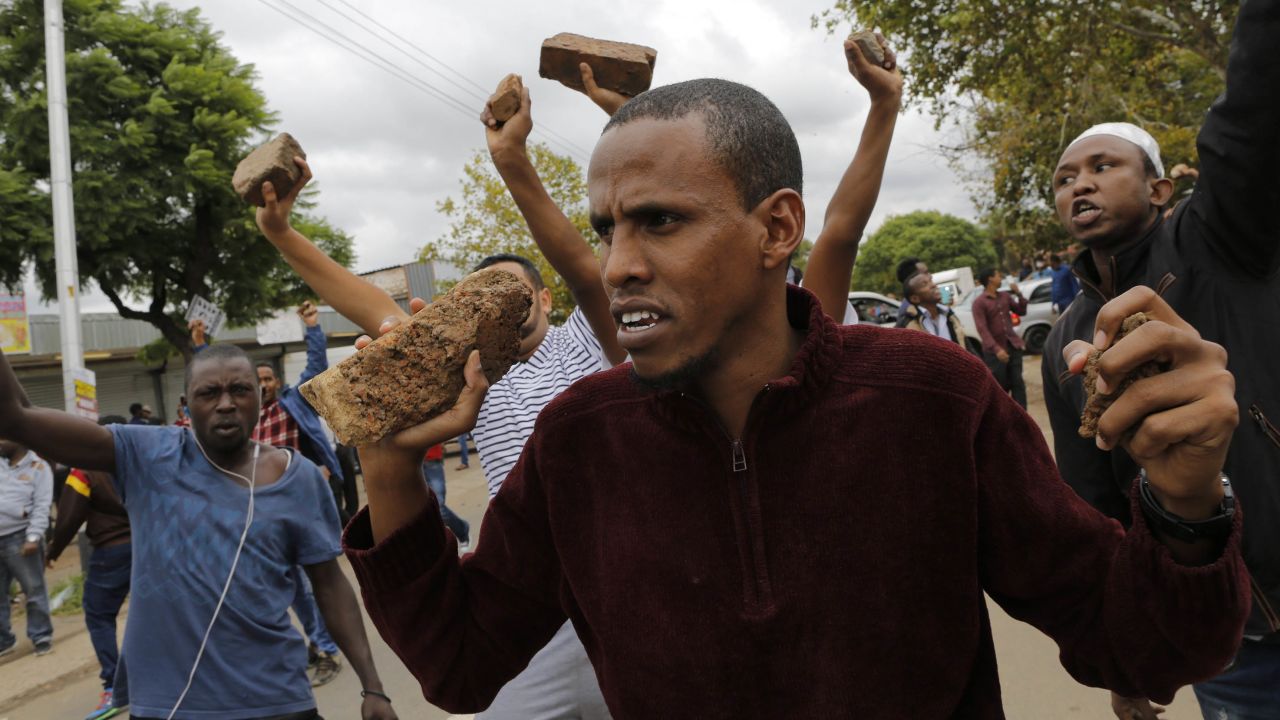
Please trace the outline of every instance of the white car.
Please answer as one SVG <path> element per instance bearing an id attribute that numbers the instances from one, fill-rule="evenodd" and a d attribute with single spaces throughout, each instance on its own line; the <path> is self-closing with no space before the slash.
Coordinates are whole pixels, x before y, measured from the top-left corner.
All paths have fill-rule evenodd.
<path id="1" fill-rule="evenodd" d="M 1049 332 L 1059 315 L 1052 308 L 1052 278 L 1039 278 L 1018 283 L 1020 290 L 1028 302 L 1027 313 L 1020 316 L 1014 313 L 1014 331 L 1023 339 L 1027 352 L 1038 354 L 1042 352 Z M 952 309 L 959 316 L 965 329 L 969 348 L 980 355 L 982 351 L 980 338 L 973 318 L 972 305 L 977 296 L 983 292 L 983 288 L 974 288 Z M 1002 285 L 1001 292 L 1006 292 L 1010 281 L 1007 277 Z"/>
<path id="2" fill-rule="evenodd" d="M 849 303 L 856 313 L 860 323 L 865 323 L 884 326 L 893 326 L 897 320 L 897 312 L 901 301 L 893 299 L 879 293 L 863 291 L 853 291 L 848 294 Z"/>

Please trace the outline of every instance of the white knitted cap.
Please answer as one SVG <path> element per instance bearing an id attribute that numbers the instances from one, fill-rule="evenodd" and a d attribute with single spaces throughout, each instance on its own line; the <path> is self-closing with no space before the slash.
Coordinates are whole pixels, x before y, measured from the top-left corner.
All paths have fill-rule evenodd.
<path id="1" fill-rule="evenodd" d="M 1161 159 L 1159 145 L 1152 135 L 1135 124 L 1120 122 L 1098 124 L 1090 128 L 1077 137 L 1068 147 L 1069 148 L 1087 138 L 1100 135 L 1107 135 L 1121 138 L 1138 146 L 1148 157 L 1154 166 L 1158 177 L 1164 177 L 1164 169 Z"/>

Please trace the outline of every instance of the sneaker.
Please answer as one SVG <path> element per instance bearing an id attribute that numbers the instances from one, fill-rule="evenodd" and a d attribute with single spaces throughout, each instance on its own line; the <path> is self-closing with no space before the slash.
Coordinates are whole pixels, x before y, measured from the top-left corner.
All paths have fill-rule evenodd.
<path id="1" fill-rule="evenodd" d="M 47 640 L 35 643 L 35 650 L 34 654 L 37 656 L 41 656 L 46 655 L 52 652 L 53 648 L 51 640 Z"/>
<path id="2" fill-rule="evenodd" d="M 455 471 L 460 471 L 465 470 L 469 468 L 469 464 L 459 464 L 455 469 Z"/>
<path id="3" fill-rule="evenodd" d="M 321 653 L 315 667 L 315 673 L 311 680 L 311 687 L 319 687 L 332 681 L 339 673 L 341 669 L 341 664 L 339 658 L 335 655 L 327 653 Z"/>
<path id="4" fill-rule="evenodd" d="M 0 657 L 4 657 L 14 653 L 16 650 L 17 641 L 15 639 L 14 641 L 0 649 Z"/>
<path id="5" fill-rule="evenodd" d="M 117 707 L 114 703 L 113 691 L 110 688 L 102 692 L 99 705 L 90 713 L 86 716 L 85 720 L 105 720 L 119 715 L 124 712 L 125 707 Z"/>

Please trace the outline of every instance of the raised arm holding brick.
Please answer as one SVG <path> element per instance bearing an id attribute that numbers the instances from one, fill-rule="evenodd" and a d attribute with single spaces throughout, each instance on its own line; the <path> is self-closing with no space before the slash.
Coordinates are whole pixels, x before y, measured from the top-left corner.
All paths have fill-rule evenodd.
<path id="1" fill-rule="evenodd" d="M 901 105 L 903 82 L 893 51 L 878 37 L 885 50 L 885 65 L 878 66 L 869 61 L 855 42 L 846 39 L 843 48 L 849 71 L 870 94 L 871 105 L 854 158 L 842 178 L 827 208 L 824 224 L 811 253 L 802 284 L 816 295 L 825 311 L 838 320 L 844 317 L 851 276 L 862 235 L 878 197 L 894 129 Z"/>
<path id="2" fill-rule="evenodd" d="M 548 194 L 528 154 L 526 142 L 533 125 L 528 87 L 522 90 L 521 106 L 518 112 L 504 123 L 498 123 L 487 107 L 480 117 L 486 128 L 486 138 L 493 162 L 522 214 L 537 245 L 554 269 L 563 277 L 601 346 L 602 351 L 611 364 L 622 362 L 626 356 L 617 339 L 617 330 L 601 278 L 599 262 L 591 247 Z"/>
<path id="3" fill-rule="evenodd" d="M 365 281 L 336 262 L 295 229 L 290 222 L 292 207 L 303 188 L 313 177 L 310 167 L 303 158 L 294 158 L 303 171 L 302 178 L 284 198 L 278 197 L 270 182 L 265 183 L 262 190 L 267 205 L 257 210 L 256 221 L 263 234 L 279 251 L 292 268 L 328 304 L 372 336 L 378 336 L 381 324 L 389 317 L 404 319 L 408 315 L 386 292 Z"/>

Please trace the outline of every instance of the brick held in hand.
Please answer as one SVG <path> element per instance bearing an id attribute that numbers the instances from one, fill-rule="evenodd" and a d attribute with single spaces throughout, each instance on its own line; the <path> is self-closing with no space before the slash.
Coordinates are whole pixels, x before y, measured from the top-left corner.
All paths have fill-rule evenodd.
<path id="1" fill-rule="evenodd" d="M 305 153 L 298 142 L 289 133 L 281 133 L 269 142 L 255 149 L 239 163 L 233 175 L 232 184 L 237 194 L 248 203 L 265 208 L 262 186 L 265 181 L 271 182 L 278 197 L 285 197 L 302 177 L 302 169 L 293 161 L 294 157 L 307 158 Z"/>
<path id="2" fill-rule="evenodd" d="M 883 67 L 886 58 L 884 50 L 875 34 L 867 29 L 852 32 L 848 39 L 857 44 L 864 57 L 870 62 L 878 66 Z"/>
<path id="3" fill-rule="evenodd" d="M 591 67 L 596 84 L 601 88 L 615 91 L 627 96 L 636 96 L 650 88 L 657 52 L 654 48 L 628 43 L 600 40 L 570 33 L 561 33 L 544 40 L 541 51 L 539 73 L 541 77 L 556 80 L 575 90 L 584 91 L 579 64 L 586 61 Z"/>
<path id="4" fill-rule="evenodd" d="M 518 355 L 521 327 L 527 318 L 532 301 L 531 291 L 515 274 L 491 267 L 464 278 L 450 292 L 362 350 L 302 385 L 300 391 L 330 426 L 341 443 L 353 446 L 372 444 L 393 433 L 424 422 L 452 408 L 465 386 L 464 366 L 472 350 L 479 350 L 486 377 L 492 385 L 504 375 Z"/>
<path id="5" fill-rule="evenodd" d="M 1098 394 L 1096 386 L 1099 372 L 1098 366 L 1104 351 L 1094 350 L 1087 359 L 1084 371 L 1084 383 L 1087 395 L 1078 435 L 1085 438 L 1094 438 L 1097 434 L 1098 421 L 1108 408 L 1133 384 L 1139 380 L 1165 372 L 1169 368 L 1153 361 L 1142 364 L 1125 376 L 1119 385 L 1106 395 Z M 1124 319 L 1120 330 L 1111 346 L 1150 320 L 1145 313 L 1138 312 Z"/>
<path id="6" fill-rule="evenodd" d="M 517 74 L 508 74 L 499 84 L 495 92 L 488 101 L 489 108 L 496 121 L 504 123 L 516 114 L 521 107 L 523 86 L 521 76 Z"/>

